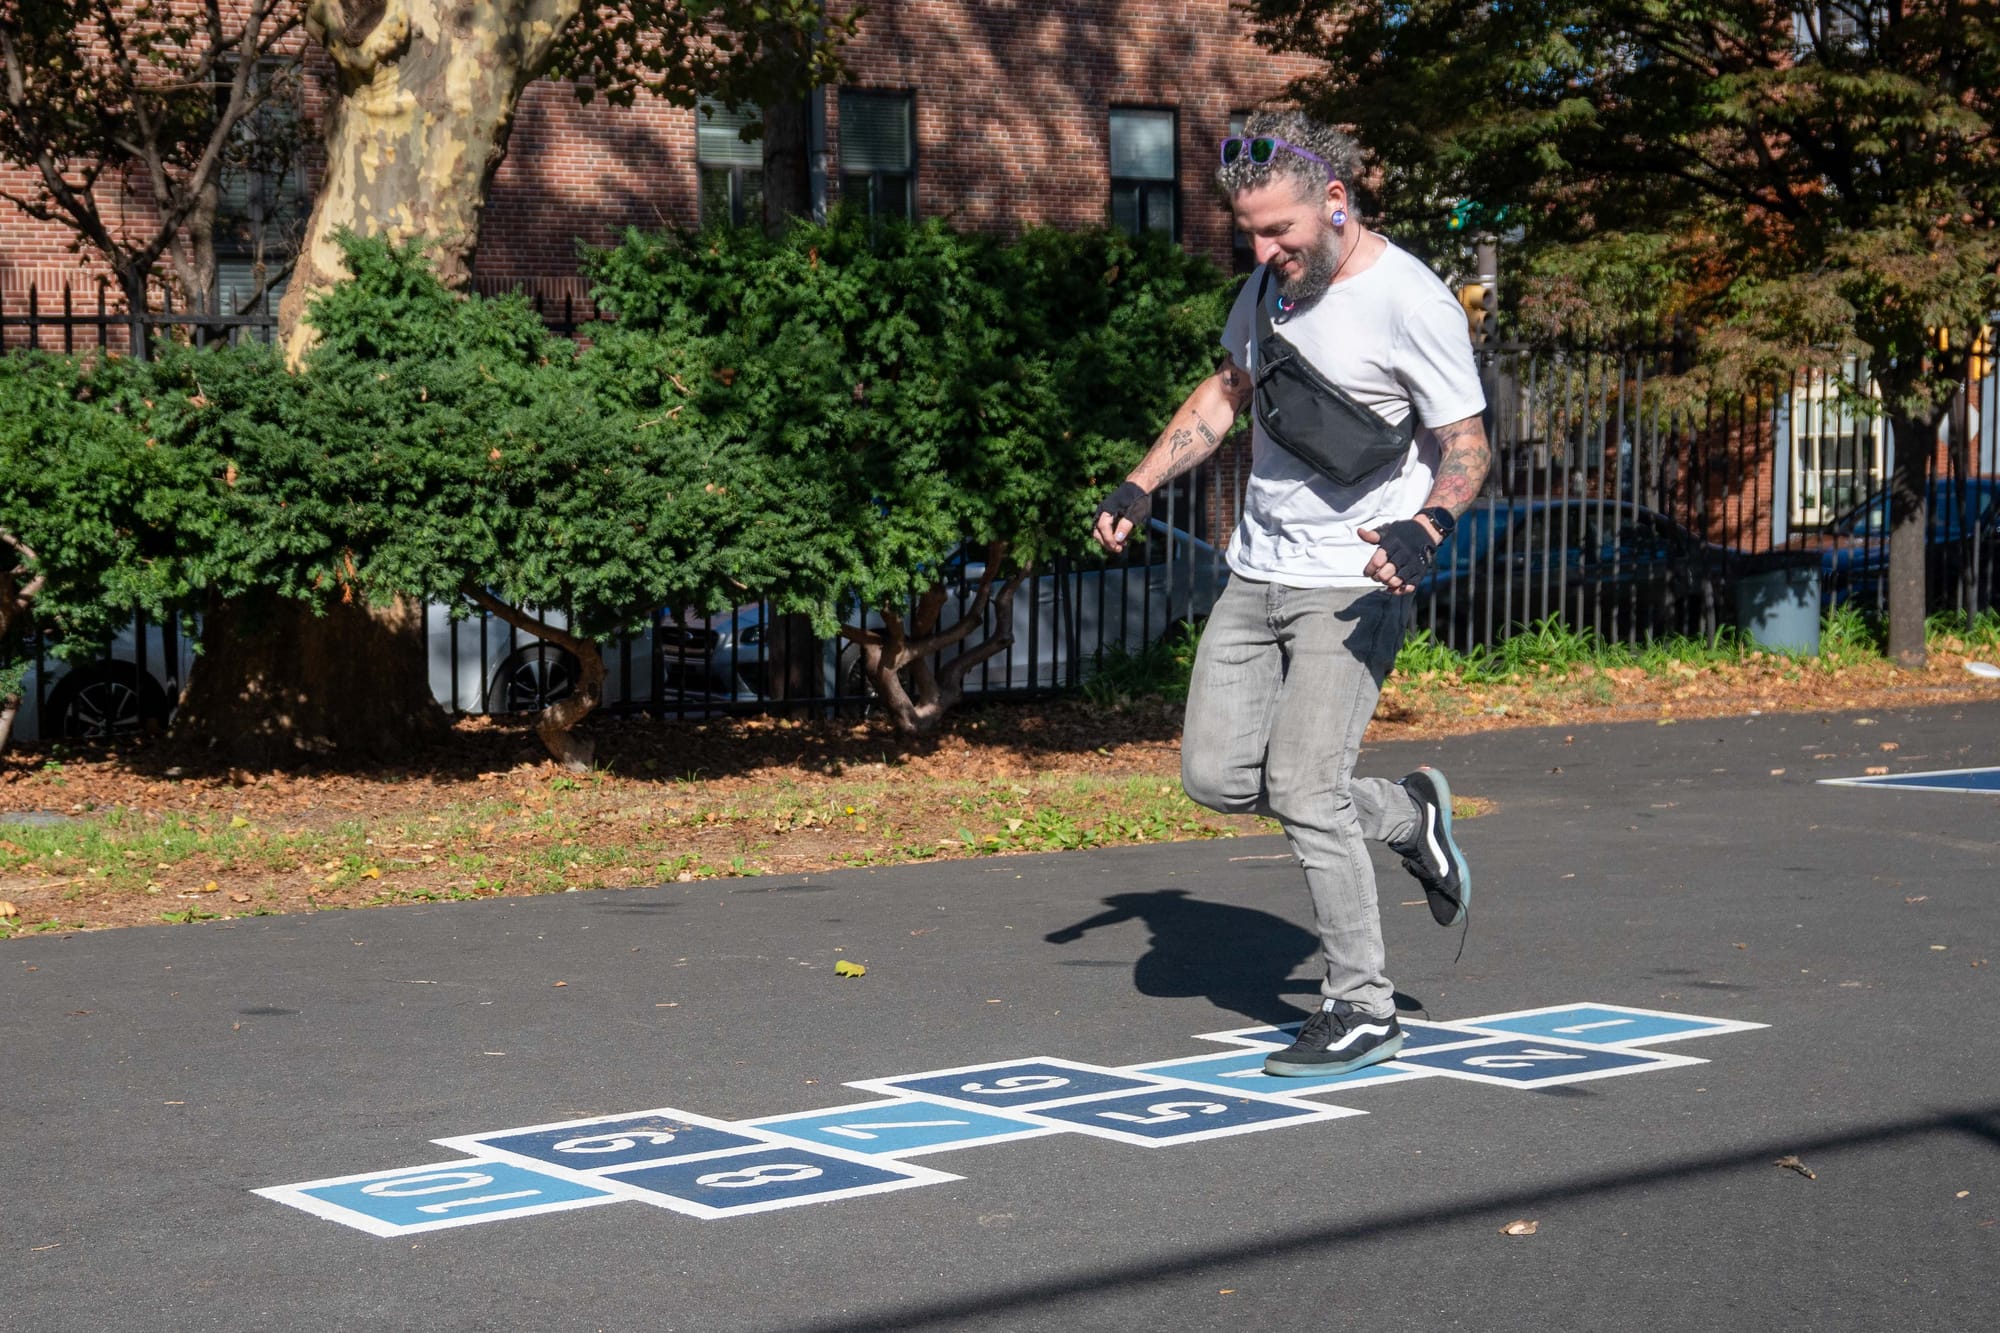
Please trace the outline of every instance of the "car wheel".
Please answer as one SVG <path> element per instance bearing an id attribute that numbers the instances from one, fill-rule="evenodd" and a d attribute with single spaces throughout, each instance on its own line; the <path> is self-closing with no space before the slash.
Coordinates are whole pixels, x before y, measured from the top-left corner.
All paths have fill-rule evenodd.
<path id="1" fill-rule="evenodd" d="M 88 664 L 66 673 L 50 694 L 44 714 L 44 737 L 68 739 L 99 739 L 130 735 L 163 726 L 172 712 L 172 703 L 161 684 L 131 662 L 111 661 Z"/>
<path id="2" fill-rule="evenodd" d="M 538 712 L 575 692 L 580 676 L 580 663 L 574 654 L 553 644 L 535 643 L 524 647 L 509 655 L 502 663 L 486 693 L 485 710 L 489 713 Z"/>

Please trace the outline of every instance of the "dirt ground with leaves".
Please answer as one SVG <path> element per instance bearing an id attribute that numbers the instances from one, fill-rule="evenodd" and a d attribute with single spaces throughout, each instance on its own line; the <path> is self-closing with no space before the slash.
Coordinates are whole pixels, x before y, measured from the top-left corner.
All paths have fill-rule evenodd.
<path id="1" fill-rule="evenodd" d="M 525 723 L 466 718 L 424 763 L 393 770 L 218 770 L 164 737 L 100 748 L 44 747 L 0 754 L 0 936 L 648 884 L 1251 833 L 1270 827 L 1255 819 L 1220 817 L 1188 803 L 1178 784 L 1179 705 L 1149 698 L 1109 707 L 1079 702 L 965 708 L 930 742 L 903 741 L 883 722 L 738 718 L 694 722 L 605 717 L 588 724 L 598 747 L 599 771 L 580 777 L 553 765 Z M 1499 728 L 1641 720 L 1663 725 L 1702 716 L 1885 709 L 2000 698 L 2000 684 L 1967 673 L 1963 655 L 1934 652 L 1924 671 L 1760 657 L 1715 666 L 1550 669 L 1512 683 L 1473 687 L 1422 676 L 1391 680 L 1369 734 L 1377 744 Z M 1472 774 L 1460 813 L 1474 815 L 1504 795 L 1481 793 Z"/>

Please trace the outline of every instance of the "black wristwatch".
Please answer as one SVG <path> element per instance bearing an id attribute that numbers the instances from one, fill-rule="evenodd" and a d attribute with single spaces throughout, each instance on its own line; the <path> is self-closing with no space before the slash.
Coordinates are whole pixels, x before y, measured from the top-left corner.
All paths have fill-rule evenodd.
<path id="1" fill-rule="evenodd" d="M 1438 532 L 1440 542 L 1448 540 L 1455 530 L 1457 520 L 1448 509 L 1441 506 L 1432 506 L 1420 510 L 1417 516 L 1429 520 Z"/>

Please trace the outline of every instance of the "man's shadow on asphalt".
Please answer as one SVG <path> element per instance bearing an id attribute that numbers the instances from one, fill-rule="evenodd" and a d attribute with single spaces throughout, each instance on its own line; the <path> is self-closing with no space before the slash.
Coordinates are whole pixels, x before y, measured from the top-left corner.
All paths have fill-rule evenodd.
<path id="1" fill-rule="evenodd" d="M 1151 931 L 1150 948 L 1133 965 L 1134 986 L 1143 995 L 1160 998 L 1206 997 L 1219 1008 L 1239 1013 L 1256 1022 L 1295 1023 L 1318 1004 L 1319 982 L 1311 978 L 1293 979 L 1292 972 L 1318 950 L 1317 935 L 1265 911 L 1196 899 L 1181 889 L 1115 894 L 1103 899 L 1106 911 L 1044 936 L 1046 942 L 1061 945 L 1079 941 L 1087 932 L 1139 919 Z M 1422 1009 L 1421 1003 L 1399 992 L 1395 997 L 1399 1010 Z M 1293 995 L 1311 997 L 1296 1005 L 1284 997 Z"/>

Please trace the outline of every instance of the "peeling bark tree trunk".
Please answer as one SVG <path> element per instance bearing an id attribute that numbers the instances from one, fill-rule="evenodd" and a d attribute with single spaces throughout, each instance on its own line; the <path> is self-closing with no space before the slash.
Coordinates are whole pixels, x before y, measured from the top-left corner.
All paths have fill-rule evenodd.
<path id="1" fill-rule="evenodd" d="M 327 170 L 312 211 L 305 244 L 280 309 L 280 339 L 295 366 L 314 335 L 303 315 L 310 300 L 346 275 L 335 237 L 342 227 L 404 243 L 421 239 L 446 283 L 467 288 L 483 205 L 523 89 L 545 68 L 555 41 L 580 10 L 581 0 L 310 0 L 306 23 L 337 66 L 341 94 L 327 117 Z M 241 763 L 281 763 L 303 752 L 397 761 L 444 727 L 444 714 L 431 694 L 421 608 L 401 600 L 385 611 L 343 605 L 322 618 L 302 604 L 262 599 L 215 608 L 202 636 L 210 649 L 198 660 L 176 729 Z"/>
<path id="2" fill-rule="evenodd" d="M 429 692 L 421 609 L 406 605 L 372 611 L 363 604 L 334 604 L 318 617 L 300 603 L 271 594 L 256 594 L 214 603 L 203 617 L 202 640 L 214 647 L 199 657 L 173 730 L 205 743 L 213 757 L 244 767 L 267 769 L 317 755 L 395 763 L 442 736 L 449 727 L 444 712 Z M 420 691 L 387 688 L 386 673 L 404 667 L 413 641 Z"/>
<path id="3" fill-rule="evenodd" d="M 312 333 L 302 316 L 310 299 L 346 274 L 334 234 L 341 227 L 403 243 L 421 239 L 445 284 L 466 289 L 489 184 L 502 158 L 521 93 L 546 67 L 558 39 L 581 9 L 581 0 L 310 0 L 306 23 L 338 68 L 341 94 L 328 117 L 326 174 L 316 198 L 302 255 L 279 312 L 286 355 L 295 362 L 310 345 Z"/>
<path id="4" fill-rule="evenodd" d="M 1888 601 L 1888 654 L 1896 665 L 1910 669 L 1923 669 L 1928 658 L 1925 638 L 1928 481 L 1938 422 L 1935 416 L 1927 420 L 1891 415 L 1896 452 L 1890 483 L 1887 589 Z"/>
<path id="5" fill-rule="evenodd" d="M 907 624 L 899 611 L 885 609 L 880 631 L 843 626 L 843 637 L 861 646 L 864 670 L 899 733 L 917 738 L 935 733 L 947 712 L 963 700 L 963 679 L 978 666 L 1012 645 L 1012 600 L 1030 568 L 1020 569 L 995 593 L 993 580 L 1006 551 L 1004 543 L 989 546 L 986 571 L 974 600 L 960 621 L 941 633 L 936 629 L 949 594 L 942 584 L 924 592 Z M 932 658 L 944 649 L 963 643 L 975 630 L 984 628 L 990 604 L 997 629 L 974 647 L 935 669 Z M 907 687 L 901 674 L 907 669 Z"/>

